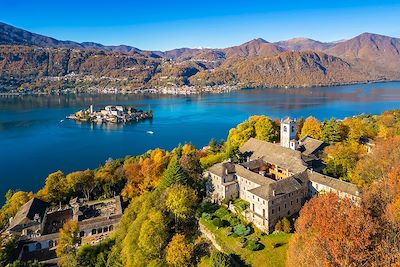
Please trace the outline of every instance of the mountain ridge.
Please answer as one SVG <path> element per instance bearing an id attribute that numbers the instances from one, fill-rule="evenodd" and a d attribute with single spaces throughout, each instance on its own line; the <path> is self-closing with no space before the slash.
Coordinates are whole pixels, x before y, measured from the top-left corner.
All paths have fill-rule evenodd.
<path id="1" fill-rule="evenodd" d="M 65 86 L 63 81 L 60 86 L 51 81 L 67 76 L 71 86 L 119 86 L 129 88 L 146 88 L 154 86 L 180 86 L 185 85 L 202 86 L 227 84 L 240 86 L 308 86 L 400 79 L 400 39 L 372 33 L 363 33 L 350 39 L 337 42 L 324 42 L 302 37 L 276 42 L 269 42 L 262 38 L 256 38 L 236 46 L 224 48 L 180 48 L 164 51 L 143 50 L 129 45 L 104 45 L 92 42 L 61 41 L 53 38 L 23 30 L 0 22 L 0 91 L 18 88 L 50 88 L 55 89 Z M 108 80 L 104 84 L 99 79 Z"/>

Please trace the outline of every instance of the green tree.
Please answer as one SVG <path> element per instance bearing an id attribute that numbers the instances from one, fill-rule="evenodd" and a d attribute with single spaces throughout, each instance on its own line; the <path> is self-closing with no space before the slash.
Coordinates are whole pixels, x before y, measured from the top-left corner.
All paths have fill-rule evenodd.
<path id="1" fill-rule="evenodd" d="M 175 183 L 186 184 L 188 179 L 187 175 L 183 169 L 182 168 L 180 164 L 177 156 L 173 156 L 170 161 L 166 170 L 163 175 L 160 185 L 160 188 L 164 189 L 170 186 Z"/>
<path id="2" fill-rule="evenodd" d="M 211 266 L 214 267 L 233 267 L 232 261 L 230 256 L 222 252 L 216 251 L 214 251 L 211 255 L 210 259 L 211 261 Z"/>
<path id="3" fill-rule="evenodd" d="M 343 125 L 338 121 L 332 118 L 332 119 L 325 121 L 324 120 L 321 136 L 321 140 L 325 142 L 333 144 L 342 141 L 346 138 L 346 135 L 345 126 Z"/>

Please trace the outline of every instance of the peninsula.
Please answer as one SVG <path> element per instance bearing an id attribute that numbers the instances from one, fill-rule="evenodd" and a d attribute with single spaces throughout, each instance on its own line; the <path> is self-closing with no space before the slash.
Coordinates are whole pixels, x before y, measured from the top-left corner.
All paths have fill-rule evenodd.
<path id="1" fill-rule="evenodd" d="M 138 110 L 133 107 L 116 106 L 108 105 L 99 111 L 95 111 L 92 104 L 88 109 L 79 111 L 66 117 L 70 119 L 83 122 L 108 123 L 123 123 L 133 121 L 138 121 L 142 120 L 151 119 L 153 115 L 151 110 L 146 112 L 141 110 Z"/>

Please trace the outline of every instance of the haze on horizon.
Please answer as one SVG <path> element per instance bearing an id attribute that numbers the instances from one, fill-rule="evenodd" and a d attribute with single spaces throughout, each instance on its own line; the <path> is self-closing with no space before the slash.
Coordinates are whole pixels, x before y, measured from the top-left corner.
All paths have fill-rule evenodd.
<path id="1" fill-rule="evenodd" d="M 166 50 L 183 47 L 207 47 L 218 48 L 236 45 L 259 37 L 271 42 L 289 39 L 296 37 L 305 37 L 327 42 L 351 38 L 363 32 L 371 32 L 396 37 L 400 37 L 400 2 L 391 0 L 337 1 L 287 1 L 283 3 L 276 1 L 263 1 L 257 0 L 244 3 L 233 3 L 227 0 L 217 1 L 206 0 L 201 2 L 175 1 L 140 2 L 116 0 L 112 2 L 84 1 L 75 0 L 54 2 L 49 0 L 37 1 L 22 0 L 17 2 L 13 0 L 2 0 L 1 7 L 0 21 L 36 33 L 62 40 L 70 40 L 80 42 L 90 41 L 110 45 L 124 44 L 147 50 Z"/>

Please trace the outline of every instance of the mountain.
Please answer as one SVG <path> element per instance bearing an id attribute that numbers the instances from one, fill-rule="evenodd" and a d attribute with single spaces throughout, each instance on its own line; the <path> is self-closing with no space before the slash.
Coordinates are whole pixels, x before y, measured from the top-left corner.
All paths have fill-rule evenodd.
<path id="1" fill-rule="evenodd" d="M 371 33 L 364 33 L 346 41 L 340 42 L 325 50 L 326 53 L 346 59 L 353 62 L 357 62 L 379 68 L 384 72 L 384 70 L 390 71 L 400 68 L 400 39 Z"/>
<path id="2" fill-rule="evenodd" d="M 400 39 L 376 34 L 365 33 L 348 40 L 327 43 L 305 38 L 298 38 L 272 43 L 261 38 L 257 38 L 237 46 L 216 49 L 180 48 L 167 51 L 148 51 L 125 45 L 107 46 L 92 42 L 84 42 L 62 41 L 20 29 L 0 22 L 0 91 L 21 88 L 49 91 L 62 88 L 76 88 L 84 91 L 94 87 L 99 88 L 114 87 L 123 88 L 127 90 L 165 86 L 193 85 L 197 86 L 229 84 L 241 87 L 268 86 L 304 86 L 342 84 L 347 83 L 400 79 Z"/>
<path id="3" fill-rule="evenodd" d="M 226 48 L 221 51 L 225 52 L 227 58 L 232 57 L 245 57 L 266 56 L 272 56 L 285 51 L 285 49 L 275 44 L 270 43 L 261 38 L 258 38 L 237 46 Z"/>
<path id="4" fill-rule="evenodd" d="M 353 68 L 349 63 L 339 58 L 320 52 L 304 51 L 302 52 L 284 52 L 271 57 L 258 57 L 243 59 L 228 59 L 225 63 L 215 70 L 207 70 L 199 72 L 190 78 L 192 83 L 200 85 L 205 85 L 228 84 L 236 85 L 240 84 L 247 87 L 257 87 L 264 86 L 268 87 L 277 86 L 281 87 L 288 86 L 299 86 L 328 85 L 345 83 L 358 82 L 376 78 Z"/>
<path id="5" fill-rule="evenodd" d="M 294 38 L 288 40 L 276 42 L 275 44 L 287 50 L 292 51 L 304 51 L 308 50 L 319 51 L 323 51 L 333 46 L 335 44 L 331 43 L 325 43 L 310 39 L 306 38 Z"/>
<path id="6" fill-rule="evenodd" d="M 53 48 L 63 48 L 86 49 L 100 49 L 121 52 L 140 52 L 141 50 L 137 48 L 129 46 L 122 45 L 118 46 L 104 46 L 104 45 L 92 42 L 85 42 L 81 43 L 70 41 L 62 41 L 49 37 L 38 34 L 32 33 L 28 31 L 0 22 L 0 45 L 20 45 L 33 46 Z"/>

